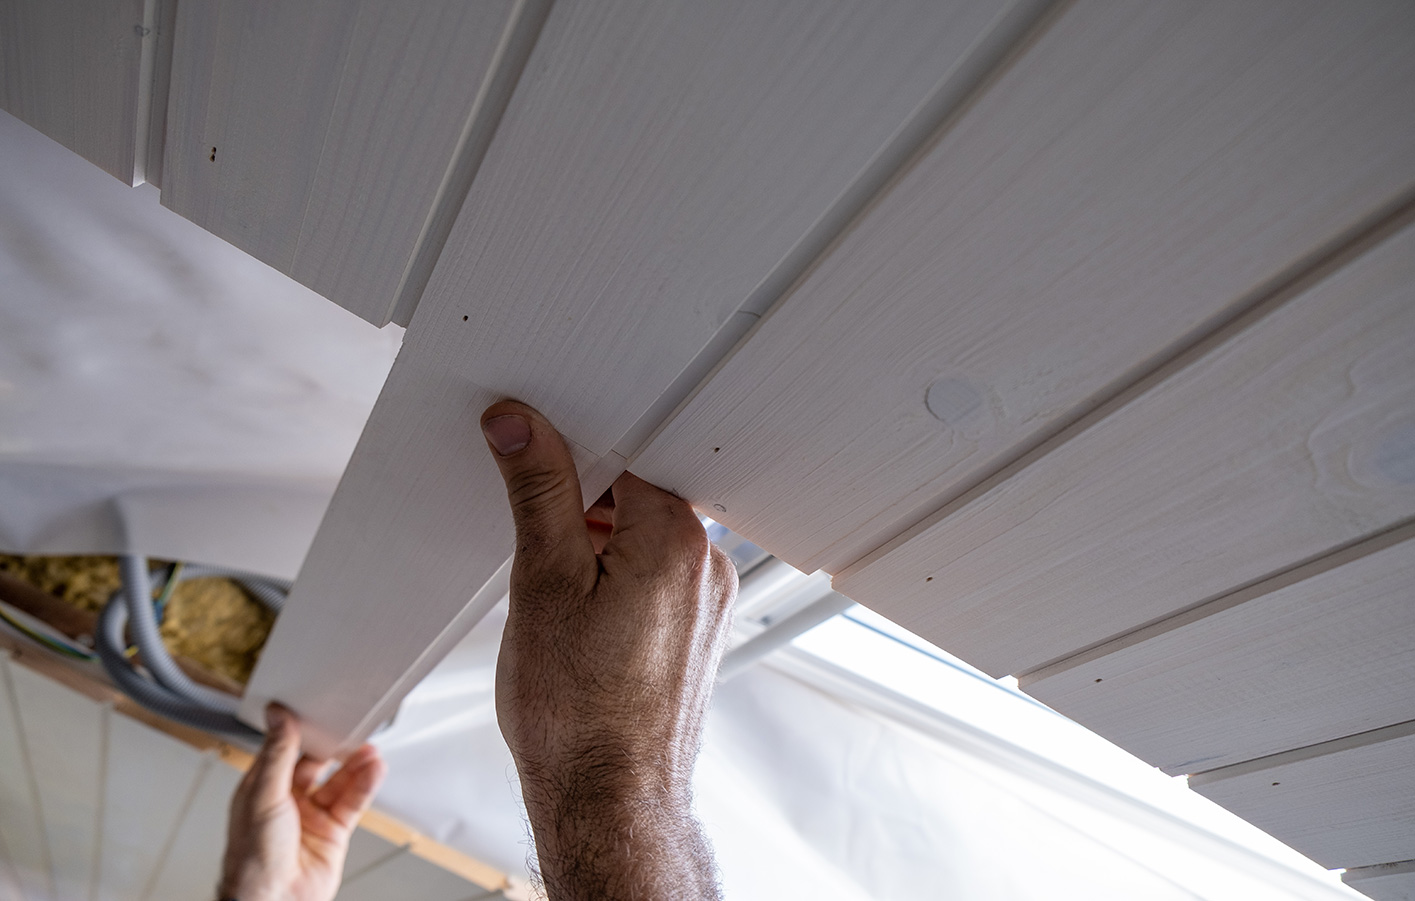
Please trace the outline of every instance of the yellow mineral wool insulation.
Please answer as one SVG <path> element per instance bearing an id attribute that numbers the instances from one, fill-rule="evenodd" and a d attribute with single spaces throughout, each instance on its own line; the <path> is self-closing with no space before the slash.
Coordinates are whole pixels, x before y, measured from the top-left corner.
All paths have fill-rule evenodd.
<path id="1" fill-rule="evenodd" d="M 247 682 L 275 617 L 232 581 L 224 578 L 197 578 L 179 583 L 168 602 L 161 626 L 162 638 L 172 655 L 185 657 L 242 684 Z M 83 609 L 97 613 L 122 583 L 117 558 L 94 556 L 52 557 L 0 555 L 0 570 Z"/>

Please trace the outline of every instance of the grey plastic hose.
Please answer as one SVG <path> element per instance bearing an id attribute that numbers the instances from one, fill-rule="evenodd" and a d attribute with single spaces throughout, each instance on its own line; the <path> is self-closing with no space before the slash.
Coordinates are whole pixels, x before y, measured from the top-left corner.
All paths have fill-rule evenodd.
<path id="1" fill-rule="evenodd" d="M 238 698 L 195 684 L 173 661 L 162 643 L 152 602 L 152 592 L 162 579 L 149 574 L 146 557 L 125 555 L 120 562 L 124 585 L 106 604 L 100 618 L 95 643 L 102 664 L 114 682 L 140 704 L 168 717 L 195 727 L 247 739 L 258 739 L 260 733 L 238 720 L 235 715 L 240 703 Z M 280 612 L 289 583 L 233 570 L 201 566 L 185 566 L 178 580 L 212 576 L 231 577 L 273 612 Z M 126 657 L 124 635 L 126 626 L 153 679 L 145 678 Z"/>

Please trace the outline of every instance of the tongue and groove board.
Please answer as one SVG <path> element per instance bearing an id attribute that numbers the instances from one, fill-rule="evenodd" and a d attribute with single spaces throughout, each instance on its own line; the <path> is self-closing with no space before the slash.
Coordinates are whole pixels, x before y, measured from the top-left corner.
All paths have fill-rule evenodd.
<path id="1" fill-rule="evenodd" d="M 100 847 L 106 720 L 104 707 L 90 699 L 7 659 L 0 663 L 8 668 L 30 768 L 34 782 L 52 876 L 54 901 L 89 898 Z"/>
<path id="2" fill-rule="evenodd" d="M 405 291 L 420 291 L 419 268 L 436 248 L 474 170 L 473 150 L 494 125 L 494 105 L 481 102 L 495 64 L 515 65 L 501 50 L 529 37 L 516 31 L 514 15 L 545 4 L 510 0 L 417 0 L 395 3 L 330 1 L 264 4 L 232 0 L 184 0 L 179 4 L 171 92 L 171 142 L 167 145 L 162 202 L 171 209 L 378 326 L 388 323 Z"/>
<path id="3" fill-rule="evenodd" d="M 1171 775 L 1209 770 L 1415 719 L 1415 525 L 1407 525 L 1151 628 L 1152 634 L 1136 634 L 1022 679 L 1021 687 L 1028 693 Z"/>
<path id="4" fill-rule="evenodd" d="M 1192 777 L 1190 787 L 1329 868 L 1365 867 L 1415 858 L 1415 722 L 1393 727 Z"/>
<path id="5" fill-rule="evenodd" d="M 1026 673 L 1280 573 L 1415 517 L 1415 231 L 1406 212 L 1369 235 L 1349 254 L 1255 308 L 1074 430 L 1025 466 L 962 497 L 938 519 L 835 580 L 839 590 L 996 676 Z"/>
<path id="6" fill-rule="evenodd" d="M 23 897 L 28 901 L 51 898 L 51 872 L 36 784 L 32 772 L 22 724 L 16 703 L 16 692 L 7 653 L 0 649 L 0 840 Z"/>
<path id="7" fill-rule="evenodd" d="M 960 115 L 790 292 L 630 466 L 637 475 L 671 487 L 722 522 L 798 568 L 839 573 L 946 504 L 1262 294 L 1274 281 L 1415 184 L 1415 5 L 1250 2 L 1132 4 L 1083 0 L 1072 5 Z M 959 654 L 944 631 L 934 639 Z"/>
<path id="8" fill-rule="evenodd" d="M 8 0 L 0 5 L 0 107 L 129 185 L 143 183 L 148 153 L 160 156 L 165 96 L 154 92 L 165 85 L 165 64 L 170 53 L 170 37 L 161 26 L 170 22 L 172 0 Z"/>
<path id="9" fill-rule="evenodd" d="M 541 408 L 574 444 L 591 499 L 624 468 L 614 448 L 724 327 L 746 315 L 738 310 L 831 221 L 910 139 L 920 116 L 932 122 L 959 80 L 976 78 L 977 59 L 993 57 L 1043 6 L 981 0 L 863 5 L 849 1 L 681 2 L 561 2 L 552 6 L 406 334 L 404 346 L 247 690 L 242 715 L 258 723 L 265 699 L 279 698 L 307 716 L 315 749 L 346 752 L 365 737 L 444 648 L 474 623 L 467 601 L 498 571 L 514 547 L 504 487 L 478 430 L 478 415 L 493 400 L 514 396 Z"/>
<path id="10" fill-rule="evenodd" d="M 1415 859 L 1365 868 L 1348 868 L 1341 876 L 1346 884 L 1375 901 L 1415 901 Z"/>

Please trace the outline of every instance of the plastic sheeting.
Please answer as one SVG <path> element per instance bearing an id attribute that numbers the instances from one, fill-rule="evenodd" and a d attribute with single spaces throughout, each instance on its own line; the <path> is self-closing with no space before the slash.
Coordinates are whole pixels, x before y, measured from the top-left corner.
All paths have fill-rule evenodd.
<path id="1" fill-rule="evenodd" d="M 4 114 L 0 116 L 0 551 L 41 553 L 138 552 L 293 576 L 398 348 L 400 331 L 371 327 L 159 206 L 154 188 L 129 189 Z M 868 705 L 842 694 L 793 651 L 728 683 L 718 692 L 697 774 L 698 811 L 714 843 L 728 897 L 736 899 L 1154 899 L 1351 898 L 1339 888 L 1232 849 L 1194 828 L 1162 824 L 1143 803 L 1094 804 L 1063 769 L 1021 765 L 1008 744 L 973 730 L 928 732 Z M 495 722 L 492 684 L 503 611 L 478 626 L 406 700 L 394 725 L 377 739 L 391 767 L 379 806 L 453 847 L 515 873 L 524 873 L 532 849 L 518 802 L 514 769 Z"/>
<path id="2" fill-rule="evenodd" d="M 134 552 L 229 565 L 293 577 L 398 350 L 401 329 L 377 329 L 162 207 L 155 187 L 129 188 L 13 118 L 0 112 L 0 549 L 38 553 Z"/>

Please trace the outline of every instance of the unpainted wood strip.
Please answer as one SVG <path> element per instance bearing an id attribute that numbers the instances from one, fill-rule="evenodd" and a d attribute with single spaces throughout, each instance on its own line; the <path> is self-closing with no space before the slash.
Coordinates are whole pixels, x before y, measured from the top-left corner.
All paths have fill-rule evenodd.
<path id="1" fill-rule="evenodd" d="M 1367 237 L 1380 242 L 1359 258 L 1294 295 L 1286 290 L 1243 316 L 1101 413 L 946 508 L 941 516 L 835 580 L 838 588 L 996 676 L 1039 668 L 1228 593 L 1415 515 L 1415 477 L 1409 469 L 1415 438 L 1404 425 L 1407 387 L 1415 376 L 1414 230 L 1407 210 Z"/>
<path id="2" fill-rule="evenodd" d="M 1411 603 L 1410 586 L 1415 583 L 1415 524 L 1394 531 L 1404 539 L 1381 547 L 1357 547 L 1366 552 L 1344 564 L 1250 597 L 1234 605 L 1085 662 L 1026 682 L 1025 691 L 1171 775 L 1206 770 L 1415 719 L 1415 604 Z"/>
<path id="3" fill-rule="evenodd" d="M 253 720 L 272 696 L 290 704 L 310 721 L 312 747 L 324 754 L 350 751 L 410 684 L 409 675 L 511 553 L 512 539 L 502 484 L 476 423 L 488 404 L 511 395 L 542 408 L 580 451 L 581 478 L 592 500 L 623 468 L 613 446 L 949 73 L 1008 5 L 997 0 L 941 5 L 916 0 L 868 10 L 844 1 L 766 4 L 618 1 L 606 5 L 557 4 L 550 13 L 407 332 L 404 347 L 249 686 L 242 715 Z"/>
<path id="4" fill-rule="evenodd" d="M 28 899 L 47 899 L 53 897 L 52 870 L 44 825 L 39 809 L 38 793 L 19 716 L 9 654 L 0 649 L 0 838 L 4 841 L 10 861 L 16 872 L 23 895 Z"/>
<path id="5" fill-rule="evenodd" d="M 1275 284 L 1415 185 L 1415 132 L 1407 90 L 1415 65 L 1403 49 L 1415 26 L 1411 10 L 1371 6 L 1354 16 L 1313 2 L 1281 11 L 1260 5 L 1208 4 L 1136 7 L 1084 0 L 1071 6 L 967 109 L 763 320 L 703 389 L 630 465 L 636 473 L 672 488 L 798 568 L 840 573 L 1123 388 L 1150 368 L 1274 290 Z"/>
<path id="6" fill-rule="evenodd" d="M 1415 843 L 1415 761 L 1415 722 L 1346 739 L 1190 777 L 1190 787 L 1329 868 L 1369 866 L 1407 857 Z"/>
<path id="7" fill-rule="evenodd" d="M 38 793 L 39 809 L 49 851 L 55 898 L 90 898 L 99 830 L 103 737 L 102 707 L 86 697 L 23 667 L 7 663 L 16 701 L 18 718 Z"/>

